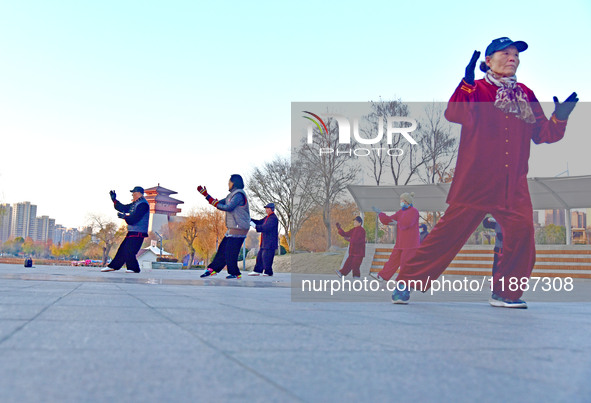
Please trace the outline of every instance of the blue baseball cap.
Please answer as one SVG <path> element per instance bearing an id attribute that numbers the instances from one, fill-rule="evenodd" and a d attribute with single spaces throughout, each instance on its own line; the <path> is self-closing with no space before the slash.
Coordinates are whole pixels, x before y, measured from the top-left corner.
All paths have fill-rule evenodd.
<path id="1" fill-rule="evenodd" d="M 528 47 L 527 43 L 520 41 L 513 41 L 507 37 L 503 37 L 493 40 L 491 43 L 486 49 L 485 56 L 491 56 L 494 52 L 502 50 L 510 46 L 515 46 L 519 52 L 525 51 Z"/>
<path id="2" fill-rule="evenodd" d="M 268 204 L 263 207 L 266 208 L 270 208 L 273 212 L 275 208 L 275 204 L 273 203 L 268 203 Z"/>
<path id="3" fill-rule="evenodd" d="M 144 189 L 143 188 L 139 186 L 135 186 L 132 190 L 129 191 L 132 192 L 139 192 L 143 194 L 144 193 Z"/>

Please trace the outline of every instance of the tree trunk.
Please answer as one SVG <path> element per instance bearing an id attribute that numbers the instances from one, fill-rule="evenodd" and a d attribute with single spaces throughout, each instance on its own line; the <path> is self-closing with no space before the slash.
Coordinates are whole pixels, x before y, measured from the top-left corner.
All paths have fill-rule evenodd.
<path id="1" fill-rule="evenodd" d="M 330 206 L 329 204 L 325 204 L 323 214 L 323 218 L 324 224 L 327 230 L 327 248 L 326 250 L 328 251 L 332 245 L 331 234 L 330 210 Z"/>
<path id="2" fill-rule="evenodd" d="M 378 230 L 379 218 L 378 213 L 376 213 L 375 226 L 375 232 L 374 243 L 377 244 L 378 242 Z"/>

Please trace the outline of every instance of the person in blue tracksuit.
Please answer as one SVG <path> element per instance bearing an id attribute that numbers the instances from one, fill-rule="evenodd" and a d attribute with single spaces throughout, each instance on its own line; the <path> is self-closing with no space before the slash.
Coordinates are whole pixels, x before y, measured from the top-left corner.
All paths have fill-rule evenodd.
<path id="1" fill-rule="evenodd" d="M 251 225 L 256 229 L 256 231 L 261 233 L 260 249 L 257 255 L 255 266 L 249 276 L 258 276 L 262 274 L 265 276 L 273 276 L 272 266 L 275 253 L 278 248 L 278 219 L 274 212 L 275 208 L 274 203 L 270 203 L 265 206 L 265 210 L 267 214 L 265 218 L 251 221 Z"/>
<path id="2" fill-rule="evenodd" d="M 144 239 L 148 236 L 149 218 L 149 205 L 147 201 L 144 197 L 144 188 L 137 186 L 130 191 L 132 194 L 132 203 L 125 205 L 117 201 L 115 191 L 111 189 L 110 194 L 114 207 L 118 212 L 118 217 L 125 220 L 128 226 L 128 232 L 125 238 L 121 244 L 115 256 L 108 266 L 100 271 L 105 272 L 114 271 L 119 270 L 125 263 L 128 273 L 138 273 L 141 271 L 136 256 L 141 247 Z"/>
<path id="3" fill-rule="evenodd" d="M 497 266 L 501 253 L 502 255 L 503 240 L 503 236 L 501 227 L 497 221 L 492 217 L 488 217 L 483 220 L 482 224 L 483 224 L 484 228 L 491 229 L 495 230 L 495 238 L 494 257 L 492 269 L 492 275 L 494 276 L 497 270 Z"/>
<path id="4" fill-rule="evenodd" d="M 428 229 L 426 224 L 422 224 L 419 226 L 420 242 L 421 244 L 423 241 L 429 233 Z"/>

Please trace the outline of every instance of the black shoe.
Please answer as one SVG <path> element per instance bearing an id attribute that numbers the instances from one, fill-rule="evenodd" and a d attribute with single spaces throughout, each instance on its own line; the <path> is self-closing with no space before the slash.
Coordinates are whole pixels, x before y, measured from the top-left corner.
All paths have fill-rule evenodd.
<path id="1" fill-rule="evenodd" d="M 206 277 L 213 276 L 217 275 L 217 272 L 210 268 L 209 268 L 199 277 L 203 278 Z"/>

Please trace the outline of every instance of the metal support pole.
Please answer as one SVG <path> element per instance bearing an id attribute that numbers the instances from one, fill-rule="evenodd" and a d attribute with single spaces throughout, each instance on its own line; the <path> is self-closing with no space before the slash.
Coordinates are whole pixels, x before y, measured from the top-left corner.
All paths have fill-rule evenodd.
<path id="1" fill-rule="evenodd" d="M 163 238 L 158 232 L 154 231 L 154 233 L 157 237 L 158 236 L 160 244 L 160 252 L 159 250 L 160 259 L 162 259 L 163 240 Z"/>
<path id="2" fill-rule="evenodd" d="M 245 271 L 246 251 L 245 253 L 245 249 L 246 238 L 245 238 L 242 245 L 242 249 L 243 265 L 243 271 Z"/>
<path id="3" fill-rule="evenodd" d="M 378 231 L 379 217 L 377 212 L 376 214 L 375 220 L 374 243 L 377 244 L 378 242 Z"/>
<path id="4" fill-rule="evenodd" d="M 565 217 L 566 237 L 566 245 L 572 245 L 572 233 L 571 214 L 571 210 L 566 208 L 565 213 Z"/>

